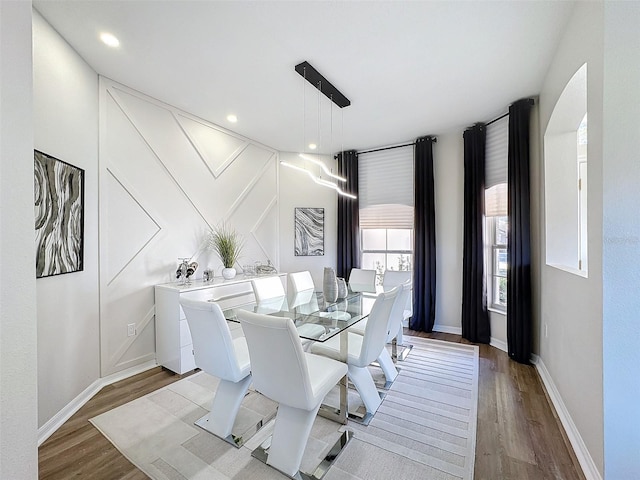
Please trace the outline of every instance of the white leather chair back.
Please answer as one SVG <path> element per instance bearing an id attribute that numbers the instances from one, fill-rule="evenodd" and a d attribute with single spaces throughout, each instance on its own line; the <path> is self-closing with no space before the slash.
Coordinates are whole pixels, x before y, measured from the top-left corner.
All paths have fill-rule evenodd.
<path id="1" fill-rule="evenodd" d="M 226 320 L 221 309 L 217 303 L 199 300 L 181 299 L 180 303 L 185 314 L 191 333 L 196 366 L 213 376 L 234 382 L 238 382 L 245 377 L 246 373 L 241 372 L 234 347 L 232 337 Z"/>
<path id="2" fill-rule="evenodd" d="M 411 280 L 407 280 L 407 281 L 393 288 L 399 289 L 392 307 L 387 327 L 387 332 L 386 343 L 391 341 L 396 336 L 404 318 L 405 307 L 408 300 L 411 289 Z"/>
<path id="3" fill-rule="evenodd" d="M 294 294 L 288 305 L 290 310 L 296 309 L 299 313 L 308 314 L 319 311 L 319 309 L 316 296 L 314 290 L 304 290 Z"/>
<path id="4" fill-rule="evenodd" d="M 241 323 L 247 341 L 252 369 L 253 384 L 256 390 L 275 401 L 297 408 L 308 410 L 314 407 L 313 394 L 305 356 L 301 342 L 292 320 L 288 318 L 264 315 L 246 311 L 238 311 L 238 317 Z"/>
<path id="5" fill-rule="evenodd" d="M 252 286 L 257 303 L 260 303 L 266 300 L 278 297 L 285 297 L 286 293 L 279 276 L 273 276 L 271 277 L 257 278 L 252 280 Z"/>
<path id="6" fill-rule="evenodd" d="M 412 276 L 412 271 L 404 271 L 386 270 L 383 276 L 383 290 L 389 290 L 394 287 L 404 283 L 408 281 L 411 282 Z"/>
<path id="7" fill-rule="evenodd" d="M 266 314 L 275 313 L 281 311 L 286 311 L 288 306 L 286 298 L 287 297 L 281 296 L 277 297 L 269 298 L 268 299 L 261 301 L 256 304 L 255 312 L 260 313 Z"/>
<path id="8" fill-rule="evenodd" d="M 353 268 L 350 273 L 349 280 L 349 286 L 353 292 L 361 292 L 376 293 L 375 281 L 376 279 L 376 271 L 373 270 Z"/>
<path id="9" fill-rule="evenodd" d="M 290 285 L 292 295 L 307 290 L 313 291 L 315 288 L 313 280 L 311 275 L 309 271 L 302 271 L 288 274 L 289 283 Z"/>
<path id="10" fill-rule="evenodd" d="M 402 313 L 405 318 L 411 316 L 412 306 L 412 272 L 408 271 L 398 271 L 386 270 L 383 277 L 383 290 L 386 291 L 400 284 L 408 282 L 409 284 L 409 290 L 406 294 L 406 298 L 404 304 L 404 311 Z"/>
<path id="11" fill-rule="evenodd" d="M 376 360 L 385 344 L 386 344 L 388 323 L 395 300 L 401 287 L 397 287 L 387 292 L 380 293 L 377 297 L 367 319 L 367 323 L 364 334 L 362 346 L 358 362 L 353 364 L 359 367 L 364 367 Z"/>

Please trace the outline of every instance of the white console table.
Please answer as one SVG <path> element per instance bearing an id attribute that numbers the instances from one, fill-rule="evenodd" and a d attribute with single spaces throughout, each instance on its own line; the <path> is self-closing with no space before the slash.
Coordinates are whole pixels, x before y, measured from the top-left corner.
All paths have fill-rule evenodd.
<path id="1" fill-rule="evenodd" d="M 210 281 L 195 280 L 187 285 L 181 285 L 177 282 L 155 285 L 156 362 L 177 374 L 182 374 L 195 368 L 191 334 L 183 311 L 180 305 L 180 299 L 185 298 L 201 300 L 214 300 L 224 309 L 251 302 L 255 300 L 250 280 L 257 277 L 247 277 L 239 275 L 231 280 L 226 280 L 221 277 L 217 277 Z M 240 325 L 235 323 L 229 323 L 234 337 L 242 335 Z M 287 278 L 286 273 L 280 273 L 279 276 L 286 290 L 287 286 Z"/>

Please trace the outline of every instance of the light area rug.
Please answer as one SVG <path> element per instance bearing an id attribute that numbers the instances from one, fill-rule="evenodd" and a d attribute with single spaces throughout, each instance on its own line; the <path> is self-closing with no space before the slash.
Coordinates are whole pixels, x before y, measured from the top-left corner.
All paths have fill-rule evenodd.
<path id="1" fill-rule="evenodd" d="M 370 424 L 366 426 L 351 422 L 344 426 L 317 416 L 302 462 L 302 471 L 312 471 L 347 427 L 354 435 L 325 476 L 325 480 L 429 479 L 442 480 L 473 479 L 475 452 L 478 394 L 478 347 L 414 337 L 405 337 L 405 341 L 415 346 L 405 361 L 397 363 L 400 372 Z M 251 451 L 273 432 L 273 421 L 269 423 L 238 449 L 192 424 L 206 413 L 217 387 L 217 379 L 200 372 L 91 419 L 92 424 L 130 461 L 151 478 L 159 480 L 242 479 L 282 480 L 287 477 L 251 456 Z M 255 391 L 245 397 L 234 427 L 234 433 L 242 433 L 251 425 L 275 410 L 275 404 Z M 357 408 L 359 401 L 357 392 L 349 390 L 350 407 Z M 326 403 L 334 403 L 338 393 L 332 392 L 327 396 Z M 379 379 L 383 378 L 379 370 L 372 367 L 372 373 Z"/>

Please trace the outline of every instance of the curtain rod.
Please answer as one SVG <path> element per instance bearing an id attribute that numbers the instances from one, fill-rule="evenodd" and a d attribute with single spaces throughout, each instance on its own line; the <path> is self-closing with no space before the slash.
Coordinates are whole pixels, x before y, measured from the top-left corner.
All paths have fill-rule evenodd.
<path id="1" fill-rule="evenodd" d="M 416 144 L 415 140 L 414 142 L 407 143 L 393 146 L 384 147 L 373 149 L 361 151 L 356 152 L 359 154 L 371 153 L 381 151 L 398 148 L 409 146 L 412 146 Z M 432 135 L 433 142 L 437 144 L 437 137 L 433 136 Z"/>
<path id="2" fill-rule="evenodd" d="M 510 115 L 509 114 L 508 110 L 506 113 L 486 123 L 485 126 L 488 126 Z M 525 99 L 532 105 L 536 104 L 535 103 L 535 100 L 532 98 L 527 98 L 529 99 Z"/>

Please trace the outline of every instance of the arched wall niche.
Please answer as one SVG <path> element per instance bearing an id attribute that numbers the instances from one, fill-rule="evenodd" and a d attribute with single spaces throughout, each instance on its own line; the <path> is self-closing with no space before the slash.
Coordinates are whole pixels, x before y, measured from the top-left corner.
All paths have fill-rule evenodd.
<path id="1" fill-rule="evenodd" d="M 579 68 L 566 85 L 554 108 L 544 136 L 546 255 L 546 264 L 584 277 L 588 277 L 587 208 L 587 194 L 588 190 L 587 173 L 588 160 L 587 155 L 588 132 L 587 117 L 587 63 Z"/>

